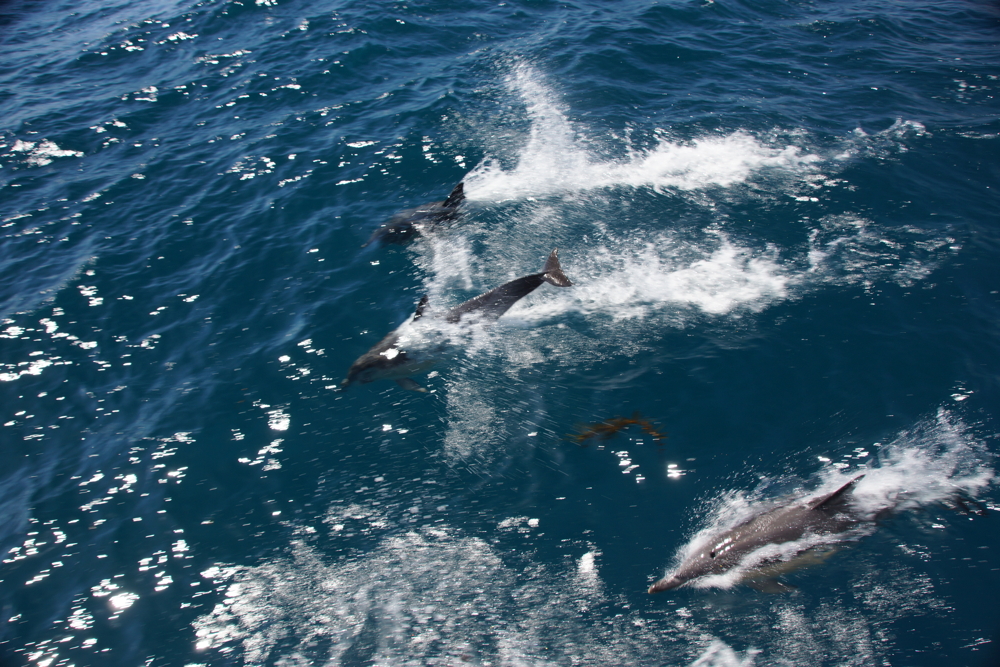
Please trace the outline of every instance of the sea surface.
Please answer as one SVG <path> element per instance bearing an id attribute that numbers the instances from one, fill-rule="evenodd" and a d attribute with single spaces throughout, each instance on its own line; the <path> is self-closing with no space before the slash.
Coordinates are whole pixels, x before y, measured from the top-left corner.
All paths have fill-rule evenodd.
<path id="1" fill-rule="evenodd" d="M 0 18 L 0 664 L 38 666 L 571 666 L 988 666 L 1000 661 L 1000 461 L 1000 5 L 993 1 L 621 0 L 318 0 L 4 0 Z M 653 596 L 645 591 L 699 540 L 783 498 L 827 492 L 863 473 L 855 501 L 894 510 L 849 539 L 823 538 L 836 554 L 781 577 L 794 591 L 767 595 L 729 575 Z M 422 296 L 439 312 L 514 278 L 539 272 L 554 247 L 573 288 L 539 287 L 492 326 L 465 337 L 410 392 L 388 379 L 339 388 L 352 362 L 411 315 Z M 467 196 L 458 219 L 403 245 L 361 245 L 395 212 L 444 198 L 461 181 Z"/>

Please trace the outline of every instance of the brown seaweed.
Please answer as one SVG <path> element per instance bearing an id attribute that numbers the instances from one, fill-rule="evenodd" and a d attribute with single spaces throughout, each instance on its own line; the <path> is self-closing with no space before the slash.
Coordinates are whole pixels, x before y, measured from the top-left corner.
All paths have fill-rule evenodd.
<path id="1" fill-rule="evenodd" d="M 599 422 L 582 424 L 577 425 L 577 433 L 567 434 L 567 438 L 582 446 L 587 446 L 592 438 L 602 441 L 610 439 L 623 429 L 633 426 L 637 426 L 659 444 L 663 444 L 667 436 L 655 428 L 652 422 L 642 417 L 637 410 L 629 417 L 616 416 Z"/>

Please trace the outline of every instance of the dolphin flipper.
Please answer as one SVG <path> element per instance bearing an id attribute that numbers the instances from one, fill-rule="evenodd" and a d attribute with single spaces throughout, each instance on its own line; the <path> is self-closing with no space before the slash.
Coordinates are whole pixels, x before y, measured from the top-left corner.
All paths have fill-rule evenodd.
<path id="1" fill-rule="evenodd" d="M 395 379 L 398 385 L 407 390 L 418 392 L 427 393 L 428 390 L 412 379 L 408 377 Z"/>

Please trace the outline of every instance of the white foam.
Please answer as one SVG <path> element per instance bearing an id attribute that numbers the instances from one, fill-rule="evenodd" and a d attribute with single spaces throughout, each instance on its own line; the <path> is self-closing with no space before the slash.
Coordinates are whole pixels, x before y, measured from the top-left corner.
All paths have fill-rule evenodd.
<path id="1" fill-rule="evenodd" d="M 443 453 L 449 462 L 479 458 L 485 453 L 502 447 L 506 432 L 496 404 L 493 400 L 494 392 L 481 389 L 482 383 L 459 377 L 449 381 L 446 394 L 447 426 L 443 439 Z"/>
<path id="2" fill-rule="evenodd" d="M 745 132 L 709 135 L 686 141 L 670 140 L 663 132 L 654 147 L 635 150 L 623 139 L 616 145 L 601 147 L 568 119 L 565 110 L 537 71 L 526 64 L 516 65 L 508 79 L 508 88 L 524 102 L 531 125 L 525 144 L 518 152 L 517 163 L 512 169 L 506 169 L 494 158 L 488 157 L 466 176 L 466 197 L 471 200 L 500 201 L 619 186 L 650 187 L 656 190 L 693 190 L 716 186 L 725 187 L 744 182 L 754 173 L 767 169 L 799 173 L 811 172 L 820 158 L 793 145 L 769 145 Z M 600 153 L 623 154 L 623 157 L 606 157 Z"/>
<path id="3" fill-rule="evenodd" d="M 766 304 L 787 298 L 789 278 L 771 251 L 759 252 L 735 244 L 724 235 L 720 234 L 702 245 L 686 242 L 678 243 L 668 237 L 636 247 L 625 255 L 599 248 L 597 265 L 584 267 L 583 285 L 573 293 L 579 311 L 587 313 L 608 312 L 616 320 L 640 317 L 658 309 L 682 307 L 692 307 L 706 314 L 719 315 L 731 312 L 739 308 L 762 309 Z"/>
<path id="4" fill-rule="evenodd" d="M 712 642 L 701 656 L 691 663 L 691 667 L 752 667 L 755 656 L 760 652 L 749 648 L 742 657 L 723 641 L 717 639 Z"/>
<path id="5" fill-rule="evenodd" d="M 952 412 L 942 408 L 934 418 L 923 421 L 898 435 L 894 440 L 879 451 L 877 458 L 863 468 L 865 476 L 853 493 L 855 506 L 872 516 L 885 509 L 905 510 L 949 500 L 957 494 L 976 496 L 992 486 L 996 474 L 985 461 L 984 447 L 974 436 L 969 426 Z M 838 483 L 851 473 L 831 475 L 833 485 Z"/>
<path id="6" fill-rule="evenodd" d="M 592 243 L 585 251 L 562 251 L 564 270 L 574 283 L 572 289 L 553 289 L 543 286 L 514 306 L 504 320 L 544 321 L 571 311 L 589 315 L 607 315 L 615 321 L 646 317 L 657 311 L 689 307 L 707 315 L 722 315 L 741 309 L 756 311 L 790 296 L 790 288 L 800 280 L 792 271 L 794 267 L 783 265 L 775 248 L 756 249 L 734 242 L 724 233 L 716 231 L 699 238 L 687 238 L 667 232 L 636 238 L 606 236 L 603 242 Z M 482 259 L 473 258 L 468 245 L 453 241 L 437 243 L 431 259 L 424 259 L 422 265 L 429 273 L 426 288 L 428 293 L 446 295 L 450 286 L 480 284 L 482 292 L 516 276 L 537 272 L 544 259 L 537 259 L 533 265 L 512 266 L 518 252 L 510 247 L 488 249 Z M 500 275 L 485 285 L 481 267 L 488 266 Z"/>

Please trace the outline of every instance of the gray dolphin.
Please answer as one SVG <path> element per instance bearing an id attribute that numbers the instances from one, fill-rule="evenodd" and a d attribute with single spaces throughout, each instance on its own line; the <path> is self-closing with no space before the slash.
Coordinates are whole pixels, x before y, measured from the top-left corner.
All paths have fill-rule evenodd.
<path id="1" fill-rule="evenodd" d="M 424 315 L 427 303 L 426 295 L 421 299 L 413 316 L 389 334 L 354 362 L 340 385 L 342 389 L 354 383 L 366 383 L 381 379 L 392 379 L 405 389 L 416 391 L 427 391 L 409 377 L 430 368 L 443 356 L 447 345 L 441 326 L 484 324 L 488 325 L 499 318 L 519 300 L 539 287 L 543 282 L 560 287 L 567 287 L 573 284 L 563 273 L 558 259 L 557 250 L 552 250 L 541 273 L 521 277 L 475 297 L 448 311 L 441 318 L 429 318 Z M 436 319 L 441 321 L 435 324 L 427 321 Z M 422 326 L 424 330 L 419 332 L 412 331 Z"/>
<path id="2" fill-rule="evenodd" d="M 673 574 L 656 582 L 648 589 L 649 594 L 671 590 L 699 577 L 725 573 L 736 567 L 751 553 L 768 545 L 777 545 L 796 541 L 808 534 L 817 535 L 843 533 L 871 518 L 864 517 L 850 506 L 851 491 L 864 475 L 860 475 L 833 492 L 817 498 L 796 497 L 783 501 L 778 505 L 712 537 L 685 559 Z M 769 593 L 792 589 L 772 578 L 794 567 L 823 560 L 833 549 L 818 550 L 806 547 L 791 561 L 772 561 L 743 577 L 747 583 Z"/>
<path id="3" fill-rule="evenodd" d="M 407 243 L 417 234 L 429 233 L 440 223 L 453 221 L 457 217 L 460 207 L 464 201 L 464 183 L 460 181 L 444 201 L 432 202 L 399 212 L 375 230 L 369 239 L 362 247 L 378 242 L 382 245 Z"/>

